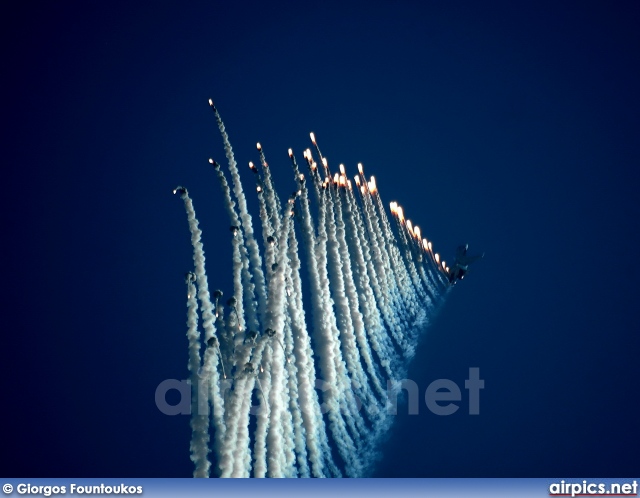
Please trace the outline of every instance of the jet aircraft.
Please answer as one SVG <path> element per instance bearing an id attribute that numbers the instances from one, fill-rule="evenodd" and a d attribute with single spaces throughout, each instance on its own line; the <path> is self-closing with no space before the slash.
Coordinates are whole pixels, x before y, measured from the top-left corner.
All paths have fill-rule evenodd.
<path id="1" fill-rule="evenodd" d="M 454 285 L 458 280 L 462 280 L 469 270 L 469 265 L 484 257 L 484 253 L 474 256 L 467 256 L 468 244 L 466 244 L 458 247 L 456 252 L 455 261 L 448 274 L 450 284 Z"/>

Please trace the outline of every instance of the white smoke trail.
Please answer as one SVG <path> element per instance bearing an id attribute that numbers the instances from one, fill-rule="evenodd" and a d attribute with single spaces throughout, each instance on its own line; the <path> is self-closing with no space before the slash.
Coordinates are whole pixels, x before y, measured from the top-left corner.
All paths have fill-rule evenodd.
<path id="1" fill-rule="evenodd" d="M 233 190 L 237 199 L 240 215 L 246 238 L 246 244 L 251 264 L 251 270 L 253 275 L 259 302 L 259 312 L 262 317 L 266 304 L 266 293 L 265 280 L 258 246 L 255 240 L 254 235 L 251 216 L 248 212 L 246 200 L 242 186 L 239 173 L 231 145 L 222 120 L 211 99 L 209 102 L 215 114 L 219 130 L 223 139 L 225 151 L 233 181 L 234 186 Z"/>
<path id="2" fill-rule="evenodd" d="M 304 430 L 296 420 L 296 415 L 300 420 L 300 412 L 297 386 L 295 382 L 295 366 L 292 362 L 292 329 L 289 303 L 291 299 L 289 279 L 286 279 L 287 292 L 284 333 L 284 339 L 280 346 L 285 360 L 284 367 L 284 383 L 281 391 L 282 403 L 284 408 L 282 421 L 285 450 L 285 466 L 284 477 L 299 477 L 299 468 L 295 465 L 301 461 L 300 451 L 303 447 L 304 441 Z M 302 430 L 302 434 L 298 435 L 297 430 L 299 426 Z"/>
<path id="3" fill-rule="evenodd" d="M 399 361 L 385 329 L 380 309 L 376 303 L 375 290 L 379 288 L 377 276 L 374 270 L 369 250 L 369 244 L 361 216 L 352 191 L 348 191 L 346 217 L 349 223 L 349 230 L 351 246 L 355 255 L 355 261 L 359 270 L 354 273 L 358 283 L 359 294 L 362 304 L 363 316 L 366 330 L 370 339 L 372 348 L 376 352 L 382 367 L 389 378 L 393 378 L 393 367 Z M 380 290 L 377 294 L 382 294 Z"/>
<path id="4" fill-rule="evenodd" d="M 270 212 L 270 206 L 268 205 L 267 194 L 254 165 L 250 161 L 249 165 L 257 180 L 260 217 L 264 242 L 267 282 L 267 292 L 269 292 L 269 284 L 272 267 L 275 262 L 275 243 L 273 224 L 273 216 Z M 265 403 L 256 414 L 256 427 L 254 437 L 253 468 L 255 477 L 265 477 L 267 472 L 267 438 L 271 422 L 271 416 L 270 403 Z M 265 397 L 269 399 L 272 386 L 270 369 L 263 373 L 263 379 L 261 383 L 261 389 Z M 272 348 L 267 346 L 264 353 L 262 365 L 271 365 Z"/>
<path id="5" fill-rule="evenodd" d="M 279 214 L 283 210 L 278 196 L 273 186 L 270 169 L 266 160 L 262 146 L 258 143 L 257 145 L 264 174 L 264 179 L 265 195 L 269 213 L 270 219 L 274 232 L 279 232 L 280 228 L 280 224 Z"/>
<path id="6" fill-rule="evenodd" d="M 300 316 L 300 311 L 303 310 L 299 271 L 300 264 L 297 255 L 297 240 L 292 226 L 290 233 L 288 257 L 289 261 L 286 277 L 291 286 L 290 295 L 287 301 L 289 321 L 285 336 L 288 378 L 288 386 L 290 394 L 290 407 L 292 414 L 293 434 L 299 472 L 301 477 L 310 477 L 310 472 L 308 462 L 308 454 L 306 446 L 306 438 L 307 430 L 304 424 L 303 411 L 301 404 L 299 381 L 300 369 L 306 367 L 306 360 L 304 366 L 301 361 L 296 365 L 296 359 L 302 360 L 302 355 L 294 356 L 295 346 L 295 337 L 307 336 L 306 326 L 304 319 L 304 315 Z"/>
<path id="7" fill-rule="evenodd" d="M 417 258 L 412 258 L 408 263 L 409 269 L 407 269 L 399 251 L 387 217 L 378 192 L 377 186 L 371 194 L 371 198 L 378 217 L 381 228 L 388 242 L 389 252 L 396 272 L 400 274 L 405 286 L 413 285 L 414 292 L 409 292 L 410 299 L 415 303 L 417 297 L 419 301 L 427 298 L 421 283 L 417 282 L 418 277 L 415 265 Z M 408 275 L 410 278 L 410 283 L 407 279 Z M 416 304 L 417 308 L 421 305 Z"/>
<path id="8" fill-rule="evenodd" d="M 284 440 L 283 427 L 283 412 L 288 403 L 283 407 L 283 391 L 286 385 L 284 351 L 278 347 L 272 347 L 271 371 L 273 388 L 270 394 L 269 401 L 273 420 L 280 423 L 271 424 L 269 428 L 268 441 L 269 475 L 273 477 L 282 475 L 286 466 L 287 450 Z M 274 338 L 283 335 L 285 320 L 285 270 L 288 265 L 287 251 L 288 245 L 288 236 L 291 220 L 289 213 L 291 207 L 289 206 L 280 227 L 278 234 L 279 244 L 275 271 L 272 277 L 265 321 L 266 327 L 274 332 Z"/>
<path id="9" fill-rule="evenodd" d="M 203 246 L 201 240 L 201 232 L 192 202 L 186 189 L 178 186 L 173 193 L 179 193 L 184 202 L 191 235 L 192 245 L 194 250 L 193 257 L 195 265 L 195 275 L 198 282 L 197 290 L 203 321 L 204 337 L 206 342 L 216 340 L 213 307 L 210 297 L 205 269 L 205 259 Z M 219 391 L 213 389 L 211 393 L 214 397 L 212 401 L 215 410 L 214 417 L 215 430 L 222 434 L 226 433 L 222 416 L 223 402 L 219 395 Z M 198 424 L 203 424 L 202 429 L 198 428 L 199 432 L 204 431 L 204 421 L 199 412 L 208 409 L 205 401 L 208 397 L 206 383 L 197 383 L 197 397 L 200 401 L 198 405 Z M 207 364 L 206 377 L 208 382 L 219 384 L 220 380 L 217 368 L 217 357 L 213 355 L 213 360 Z M 209 463 L 201 463 L 199 472 L 203 475 L 209 475 Z M 189 309 L 194 312 L 196 307 L 192 304 Z M 206 426 L 208 429 L 208 413 L 206 419 Z M 207 444 L 209 439 L 208 433 L 206 438 Z M 198 462 L 202 462 L 201 455 Z"/>
<path id="10" fill-rule="evenodd" d="M 191 235 L 192 246 L 194 250 L 193 257 L 195 265 L 195 272 L 198 283 L 198 297 L 200 301 L 203 323 L 203 328 L 205 332 L 205 340 L 207 340 L 215 335 L 215 329 L 213 311 L 213 306 L 211 302 L 210 297 L 205 269 L 205 259 L 203 246 L 201 240 L 202 233 L 199 227 L 192 201 L 188 195 L 187 190 L 181 187 L 177 187 L 173 193 L 179 193 L 184 202 Z"/>
<path id="11" fill-rule="evenodd" d="M 344 211 L 348 210 L 348 203 L 344 189 L 342 189 L 337 192 L 335 207 L 335 215 L 336 231 L 338 236 L 339 250 L 342 262 L 343 278 L 345 286 L 345 292 L 349 302 L 354 333 L 355 338 L 360 349 L 360 354 L 366 366 L 375 389 L 382 396 L 385 394 L 372 361 L 370 347 L 366 335 L 366 331 L 363 314 L 361 310 L 364 306 L 360 305 L 354 274 L 351 264 L 351 260 L 359 258 L 357 254 L 353 258 L 349 253 L 343 209 L 344 205 Z M 363 370 L 359 369 L 359 380 L 363 385 L 367 385 L 367 381 Z M 373 403 L 373 400 L 368 400 L 368 403 Z"/>
<path id="12" fill-rule="evenodd" d="M 307 444 L 313 475 L 317 477 L 325 477 L 325 462 L 331 468 L 333 462 L 326 435 L 324 421 L 321 413 L 318 395 L 315 389 L 315 373 L 313 361 L 313 352 L 305 321 L 302 299 L 302 289 L 300 273 L 300 262 L 297 252 L 297 240 L 295 244 L 291 244 L 289 252 L 291 267 L 293 271 L 296 302 L 296 312 L 293 316 L 296 327 L 295 342 L 295 356 L 299 374 L 298 379 L 302 416 L 307 439 Z M 303 186 L 300 199 L 302 227 L 302 232 L 305 237 L 308 254 L 308 269 L 311 274 L 314 318 L 319 322 L 323 313 L 321 303 L 317 262 L 314 251 L 315 237 L 308 205 L 308 190 Z"/>
<path id="13" fill-rule="evenodd" d="M 252 393 L 255 387 L 257 376 L 261 364 L 266 337 L 262 336 L 255 344 L 248 343 L 239 348 L 237 352 L 238 362 L 238 368 L 235 375 L 234 389 L 228 400 L 225 422 L 230 429 L 226 431 L 220 457 L 221 477 L 239 477 L 248 476 L 248 469 L 251 459 L 250 445 L 248 428 Z M 260 397 L 260 403 L 264 406 L 264 398 Z"/>
<path id="14" fill-rule="evenodd" d="M 209 162 L 213 165 L 221 186 L 224 200 L 224 204 L 227 210 L 232 227 L 238 227 L 237 233 L 234 234 L 232 242 L 234 251 L 233 258 L 233 268 L 235 296 L 238 302 L 242 303 L 243 309 L 246 309 L 247 321 L 248 328 L 253 329 L 258 329 L 257 307 L 255 293 L 255 285 L 251 277 L 249 270 L 249 261 L 243 233 L 239 228 L 240 222 L 236 209 L 236 203 L 233 201 L 230 188 L 226 178 L 219 164 L 209 158 Z"/>
<path id="15" fill-rule="evenodd" d="M 375 224 L 375 219 L 368 191 L 362 193 L 363 218 L 372 247 L 372 258 L 379 283 L 377 289 L 380 293 L 379 300 L 382 307 L 382 312 L 395 343 L 400 347 L 402 354 L 406 356 L 409 348 L 403 337 L 402 330 L 407 325 L 401 322 L 401 317 L 404 310 L 404 300 L 399 296 L 397 286 L 385 247 L 384 242 Z"/>
<path id="16" fill-rule="evenodd" d="M 359 309 L 359 305 L 351 268 L 351 258 L 348 252 L 341 205 L 340 187 L 337 185 L 329 189 L 328 206 L 330 221 L 327 225 L 329 230 L 329 239 L 333 241 L 330 245 L 333 262 L 330 266 L 333 274 L 331 280 L 335 285 L 336 302 L 344 315 L 340 328 L 343 350 L 352 385 L 355 389 L 347 393 L 350 401 L 346 406 L 346 415 L 352 419 L 354 440 L 359 438 L 358 447 L 368 447 L 371 441 L 379 437 L 378 431 L 380 427 L 380 411 L 361 363 L 360 352 L 356 344 L 366 342 L 363 319 Z M 373 425 L 372 429 L 365 428 L 360 410 L 352 408 L 360 403 L 364 406 L 366 414 Z M 363 454 L 363 466 L 367 463 L 369 452 Z"/>
<path id="17" fill-rule="evenodd" d="M 384 251 L 384 259 L 390 274 L 393 278 L 397 292 L 396 294 L 399 298 L 402 305 L 396 306 L 403 340 L 403 351 L 406 358 L 411 359 L 415 352 L 415 347 L 408 339 L 409 332 L 414 327 L 415 317 L 420 308 L 418 303 L 417 292 L 412 283 L 404 261 L 396 257 L 397 253 L 395 243 L 385 244 Z M 372 217 L 372 222 L 377 229 L 378 237 L 384 240 L 384 226 L 380 214 L 376 208 L 375 198 L 377 194 L 375 190 L 369 190 L 369 194 L 367 200 L 370 206 L 370 213 Z"/>
<path id="18" fill-rule="evenodd" d="M 329 425 L 342 458 L 351 465 L 346 465 L 348 475 L 356 474 L 357 465 L 352 464 L 350 460 L 355 454 L 353 443 L 346 431 L 344 420 L 340 417 L 338 401 L 343 383 L 338 381 L 339 366 L 342 361 L 339 346 L 335 346 L 339 334 L 332 309 L 332 303 L 329 295 L 326 262 L 326 232 L 324 228 L 325 212 L 324 205 L 320 202 L 319 238 L 315 237 L 313 228 L 311 224 L 311 216 L 307 199 L 306 189 L 304 188 L 300 204 L 303 223 L 303 234 L 305 238 L 308 260 L 308 267 L 312 290 L 312 313 L 314 325 L 313 332 L 319 358 L 319 367 L 324 377 L 323 381 L 325 410 L 328 414 Z M 334 476 L 336 469 L 325 437 L 318 440 L 323 448 L 324 459 Z"/>
<path id="19" fill-rule="evenodd" d="M 220 290 L 214 293 L 215 307 L 209 295 L 200 230 L 187 189 L 176 188 L 185 202 L 194 253 L 196 286 L 188 277 L 188 313 L 189 369 L 194 392 L 191 451 L 196 476 L 209 476 L 212 466 L 209 460 L 209 440 L 213 441 L 214 472 L 223 477 L 320 477 L 359 476 L 369 472 L 378 454 L 377 445 L 393 421 L 387 412 L 386 381 L 403 378 L 423 330 L 448 291 L 447 274 L 420 239 L 420 233 L 401 222 L 393 208 L 395 227 L 389 220 L 373 179 L 368 183 L 359 175 L 362 196 L 355 198 L 343 171 L 331 182 L 329 166 L 312 134 L 319 163 L 315 162 L 309 149 L 304 153 L 310 170 L 306 181 L 289 149 L 298 191 L 282 206 L 262 146 L 258 146 L 262 168 L 261 173 L 250 163 L 257 182 L 264 253 L 260 252 L 233 151 L 219 113 L 211 103 L 223 141 L 233 188 L 216 162 L 211 160 L 219 180 L 232 231 L 233 291 L 224 308 Z M 206 348 L 201 365 L 196 292 L 200 302 Z M 304 292 L 300 250 L 304 253 L 309 293 Z M 317 216 L 312 215 L 307 182 L 313 185 Z M 312 306 L 310 320 L 305 315 L 305 300 Z M 207 400 L 211 404 L 213 424 L 209 424 Z M 296 231 L 301 235 L 303 247 L 299 247 Z M 209 437 L 210 425 L 214 428 L 213 438 Z"/>
<path id="20" fill-rule="evenodd" d="M 230 429 L 225 432 L 225 436 L 218 455 L 221 477 L 231 477 L 234 470 L 234 462 L 236 458 L 236 453 L 238 438 L 238 423 L 243 411 L 242 407 L 246 397 L 245 394 L 252 386 L 248 386 L 250 380 L 241 374 L 235 380 L 233 388 L 235 390 L 227 400 L 228 402 L 225 407 L 225 425 Z"/>
<path id="21" fill-rule="evenodd" d="M 187 290 L 188 294 L 187 303 L 187 334 L 189 345 L 189 355 L 188 368 L 190 372 L 190 381 L 192 393 L 191 414 L 192 439 L 190 444 L 191 458 L 195 465 L 194 477 L 208 477 L 209 473 L 210 463 L 207 456 L 209 452 L 209 421 L 208 410 L 201 410 L 202 406 L 208 407 L 208 398 L 206 390 L 202 389 L 198 374 L 200 370 L 201 361 L 200 352 L 200 334 L 198 330 L 198 322 L 196 292 L 196 288 L 191 278 L 191 274 L 187 274 Z"/>
<path id="22" fill-rule="evenodd" d="M 204 391 L 208 390 L 212 408 L 214 425 L 216 429 L 214 437 L 214 448 L 216 455 L 218 455 L 225 435 L 226 429 L 224 422 L 224 399 L 221 390 L 221 386 L 225 386 L 227 382 L 226 375 L 222 383 L 217 368 L 217 364 L 219 357 L 219 346 L 210 341 L 212 345 L 207 347 L 205 351 L 203 366 L 203 374 L 200 379 Z"/>
<path id="23" fill-rule="evenodd" d="M 337 325 L 336 316 L 333 310 L 334 302 L 330 293 L 327 246 L 328 242 L 327 223 L 328 191 L 320 192 L 319 207 L 318 237 L 316 241 L 315 253 L 317 261 L 317 272 L 319 288 L 321 298 L 319 313 L 315 313 L 320 319 L 314 328 L 314 337 L 318 346 L 318 351 L 320 368 L 326 388 L 323 396 L 330 428 L 332 432 L 334 441 L 342 458 L 348 476 L 357 476 L 361 468 L 361 461 L 352 436 L 355 432 L 354 421 L 348 412 L 342 418 L 340 401 L 343 395 L 350 386 L 345 362 L 342 356 L 340 338 L 340 332 Z M 346 427 L 351 425 L 351 435 Z"/>
<path id="24" fill-rule="evenodd" d="M 315 476 L 322 476 L 320 453 L 317 441 L 318 426 L 310 408 L 313 401 L 317 406 L 317 398 L 311 401 L 309 390 L 314 377 L 313 373 L 309 368 L 312 363 L 313 355 L 305 321 L 302 297 L 302 288 L 300 274 L 300 261 L 298 255 L 298 244 L 292 223 L 289 233 L 288 256 L 289 263 L 286 269 L 287 284 L 290 288 L 287 302 L 289 314 L 289 326 L 285 338 L 288 361 L 287 366 L 289 382 L 290 400 L 294 430 L 294 441 L 300 477 L 310 477 L 310 471 L 307 458 L 311 460 Z M 304 177 L 300 175 L 297 164 L 290 149 L 289 154 L 292 160 L 296 180 L 300 182 L 303 189 L 300 190 L 301 202 L 307 202 L 306 188 L 304 189 Z M 308 452 L 305 442 L 310 446 Z M 295 361 L 289 361 L 291 357 Z"/>
<path id="25" fill-rule="evenodd" d="M 255 441 L 253 456 L 253 468 L 255 477 L 265 477 L 267 472 L 267 436 L 270 428 L 271 412 L 270 393 L 272 389 L 272 376 L 268 367 L 262 374 L 261 388 L 264 395 L 268 400 L 266 404 L 261 403 L 260 407 L 256 414 L 257 424 L 254 437 Z M 272 349 L 271 345 L 267 345 L 264 350 L 261 365 L 255 367 L 258 368 L 263 365 L 267 366 L 271 364 L 272 358 Z"/>

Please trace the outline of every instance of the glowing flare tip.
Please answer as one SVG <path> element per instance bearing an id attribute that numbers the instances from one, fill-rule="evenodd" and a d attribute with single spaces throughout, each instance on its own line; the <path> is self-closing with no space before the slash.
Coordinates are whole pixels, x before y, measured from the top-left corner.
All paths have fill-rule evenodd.
<path id="1" fill-rule="evenodd" d="M 340 164 L 339 166 L 340 172 L 342 175 L 345 175 L 345 169 L 344 164 Z"/>
<path id="2" fill-rule="evenodd" d="M 315 136 L 313 132 L 310 133 L 310 138 L 312 142 L 312 143 L 316 144 L 316 141 Z"/>
<path id="3" fill-rule="evenodd" d="M 371 193 L 375 193 L 377 189 L 375 178 L 374 176 L 371 176 L 370 180 L 368 183 L 369 191 L 370 189 Z"/>
<path id="4" fill-rule="evenodd" d="M 363 167 L 362 163 L 358 163 L 358 170 L 360 174 L 363 174 Z"/>
<path id="5" fill-rule="evenodd" d="M 289 157 L 292 157 L 293 155 L 292 149 L 290 148 L 289 147 L 288 152 Z"/>
<path id="6" fill-rule="evenodd" d="M 440 257 L 438 253 L 435 254 L 435 259 L 438 264 L 440 261 Z"/>
<path id="7" fill-rule="evenodd" d="M 262 148 L 260 143 L 258 142 L 256 145 L 258 151 L 259 149 L 259 152 Z"/>

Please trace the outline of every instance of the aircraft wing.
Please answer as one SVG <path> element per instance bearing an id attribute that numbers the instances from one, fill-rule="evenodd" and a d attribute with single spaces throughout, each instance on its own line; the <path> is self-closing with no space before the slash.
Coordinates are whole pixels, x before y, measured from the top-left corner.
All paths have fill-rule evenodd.
<path id="1" fill-rule="evenodd" d="M 463 262 L 460 263 L 463 263 L 464 265 L 468 265 L 473 263 L 478 260 L 483 258 L 484 257 L 484 253 L 482 253 L 482 254 L 470 257 L 465 257 Z"/>

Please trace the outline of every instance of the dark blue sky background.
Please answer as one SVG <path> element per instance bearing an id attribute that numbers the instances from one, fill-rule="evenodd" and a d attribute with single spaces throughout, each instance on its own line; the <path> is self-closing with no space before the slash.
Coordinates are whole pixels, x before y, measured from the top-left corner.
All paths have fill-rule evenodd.
<path id="1" fill-rule="evenodd" d="M 355 170 L 357 161 L 376 177 L 384 201 L 398 200 L 446 260 L 463 241 L 487 255 L 463 284 L 456 287 L 422 343 L 409 375 L 424 390 L 433 379 L 449 378 L 462 385 L 470 367 L 478 367 L 486 383 L 479 416 L 468 416 L 466 398 L 454 416 L 436 417 L 421 403 L 419 416 L 399 416 L 385 443 L 376 476 L 537 476 L 628 475 L 637 470 L 638 398 L 640 391 L 638 301 L 640 74 L 640 10 L 636 2 L 355 2 L 302 3 L 71 2 L 23 3 L 2 10 L 3 166 L 2 225 L 3 283 L 2 290 L 3 474 L 17 476 L 190 476 L 188 418 L 163 416 L 154 405 L 154 389 L 163 379 L 187 377 L 186 314 L 183 275 L 193 265 L 184 207 L 170 192 L 178 183 L 189 187 L 203 228 L 209 280 L 228 291 L 231 285 L 228 223 L 208 157 L 225 159 L 207 98 L 214 98 L 227 126 L 240 165 L 256 160 L 255 141 L 262 142 L 282 195 L 293 189 L 286 148 L 301 152 L 313 130 L 330 162 Z"/>

